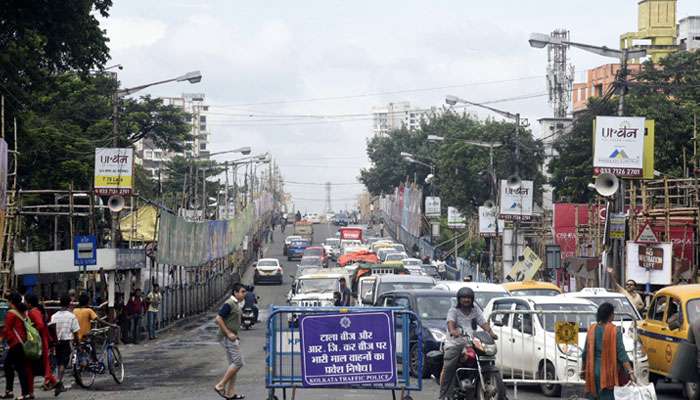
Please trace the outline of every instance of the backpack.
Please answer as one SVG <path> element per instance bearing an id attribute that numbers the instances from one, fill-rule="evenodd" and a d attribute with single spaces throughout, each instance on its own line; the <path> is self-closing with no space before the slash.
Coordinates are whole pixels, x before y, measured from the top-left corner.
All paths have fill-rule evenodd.
<path id="1" fill-rule="evenodd" d="M 38 331 L 29 318 L 22 317 L 20 313 L 14 310 L 10 310 L 23 321 L 26 334 L 26 340 L 23 341 L 17 331 L 13 329 L 13 330 L 19 341 L 22 345 L 23 351 L 26 357 L 31 360 L 36 360 L 40 358 L 42 354 L 42 340 Z"/>

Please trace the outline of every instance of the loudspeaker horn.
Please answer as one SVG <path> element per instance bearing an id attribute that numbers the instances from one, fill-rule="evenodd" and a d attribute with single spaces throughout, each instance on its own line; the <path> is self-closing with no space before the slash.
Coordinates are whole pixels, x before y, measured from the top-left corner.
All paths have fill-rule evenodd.
<path id="1" fill-rule="evenodd" d="M 509 176 L 507 179 L 507 186 L 511 189 L 517 189 L 521 187 L 521 182 L 522 184 L 521 178 L 517 175 L 516 174 Z"/>
<path id="2" fill-rule="evenodd" d="M 114 195 L 109 197 L 107 203 L 108 207 L 111 212 L 119 212 L 124 208 L 125 204 L 125 198 L 122 196 L 118 195 Z"/>
<path id="3" fill-rule="evenodd" d="M 495 208 L 496 206 L 496 204 L 491 200 L 487 200 L 483 203 L 483 207 L 488 208 L 486 209 L 491 210 Z"/>
<path id="4" fill-rule="evenodd" d="M 619 182 L 618 178 L 614 175 L 609 173 L 602 173 L 595 178 L 595 184 L 594 182 L 596 192 L 602 196 L 607 197 L 611 196 L 616 193 L 619 187 Z"/>

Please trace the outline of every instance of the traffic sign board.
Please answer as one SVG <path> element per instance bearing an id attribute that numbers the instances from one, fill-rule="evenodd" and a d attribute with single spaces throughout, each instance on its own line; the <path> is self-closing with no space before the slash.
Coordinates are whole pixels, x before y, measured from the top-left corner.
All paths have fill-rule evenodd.
<path id="1" fill-rule="evenodd" d="M 74 265 L 78 266 L 97 265 L 97 260 L 96 254 L 97 246 L 97 240 L 95 235 L 80 235 L 74 237 Z"/>
<path id="2" fill-rule="evenodd" d="M 658 238 L 652 229 L 648 222 L 642 229 L 637 237 L 635 241 L 636 243 L 651 244 L 655 244 L 660 243 Z"/>

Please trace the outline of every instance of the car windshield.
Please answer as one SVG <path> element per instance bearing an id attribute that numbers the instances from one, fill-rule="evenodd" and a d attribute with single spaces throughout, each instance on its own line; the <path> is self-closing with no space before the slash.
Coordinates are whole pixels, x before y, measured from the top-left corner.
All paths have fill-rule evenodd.
<path id="1" fill-rule="evenodd" d="M 396 254 L 388 254 L 386 257 L 385 261 L 402 261 L 404 257 L 404 255 L 399 253 L 394 253 Z"/>
<path id="2" fill-rule="evenodd" d="M 479 291 L 475 291 L 475 300 L 478 305 L 483 309 L 487 305 L 490 300 L 494 298 L 499 297 L 510 296 L 504 292 L 491 292 Z"/>
<path id="3" fill-rule="evenodd" d="M 339 248 L 340 246 L 340 240 L 338 239 L 326 239 L 325 244 L 334 248 Z"/>
<path id="4" fill-rule="evenodd" d="M 297 292 L 302 294 L 311 293 L 331 293 L 337 291 L 338 285 L 338 280 L 334 278 L 324 278 L 320 279 L 303 279 L 299 280 L 297 287 Z"/>
<path id="5" fill-rule="evenodd" d="M 395 250 L 401 252 L 405 252 L 405 247 L 401 244 L 393 244 L 391 247 Z"/>
<path id="6" fill-rule="evenodd" d="M 580 332 L 585 332 L 591 324 L 596 322 L 596 316 L 597 306 L 590 304 L 543 304 L 535 306 L 537 310 L 552 311 L 557 311 L 554 313 L 549 313 L 545 315 L 539 316 L 540 322 L 546 331 L 550 332 L 554 332 L 556 322 L 560 321 L 573 322 L 578 322 Z M 572 313 L 580 311 L 587 312 L 584 314 Z"/>
<path id="7" fill-rule="evenodd" d="M 512 296 L 520 297 L 529 296 L 555 296 L 560 294 L 559 290 L 551 289 L 520 289 L 511 291 L 510 292 Z"/>
<path id="8" fill-rule="evenodd" d="M 301 265 L 297 268 L 297 272 L 296 274 L 297 276 L 301 276 L 310 274 L 315 273 L 321 270 L 323 268 L 318 265 L 316 265 L 308 266 Z"/>
<path id="9" fill-rule="evenodd" d="M 312 249 L 306 249 L 304 253 L 305 256 L 315 256 L 320 257 L 322 254 L 322 250 L 318 248 L 314 248 Z"/>
<path id="10" fill-rule="evenodd" d="M 456 300 L 454 297 L 440 296 L 420 296 L 416 298 L 417 306 L 417 311 L 421 319 L 438 320 L 445 320 L 449 309 L 456 304 Z"/>
<path id="11" fill-rule="evenodd" d="M 379 285 L 379 294 L 391 291 L 404 291 L 414 289 L 429 289 L 435 286 L 431 283 L 427 282 L 386 282 Z"/>
<path id="12" fill-rule="evenodd" d="M 301 237 L 299 236 L 290 236 L 286 238 L 286 241 L 289 242 L 293 242 L 293 241 L 301 239 Z"/>
<path id="13" fill-rule="evenodd" d="M 319 257 L 303 257 L 300 263 L 300 265 L 307 266 L 317 266 L 321 264 L 320 259 Z"/>
<path id="14" fill-rule="evenodd" d="M 296 240 L 298 241 L 294 241 L 290 244 L 294 247 L 305 247 L 309 245 L 310 243 L 306 241 L 300 241 Z"/>
<path id="15" fill-rule="evenodd" d="M 604 303 L 609 303 L 613 305 L 615 313 L 615 320 L 631 320 L 629 316 L 622 315 L 627 314 L 634 316 L 638 315 L 632 304 L 630 302 L 626 297 L 603 297 L 593 296 L 584 298 L 588 300 L 593 302 L 599 306 Z"/>
<path id="16" fill-rule="evenodd" d="M 402 259 L 404 266 L 421 266 L 421 262 L 422 261 L 418 260 Z"/>
<path id="17" fill-rule="evenodd" d="M 700 298 L 698 299 L 693 299 L 687 302 L 687 310 L 689 321 L 691 324 L 700 319 Z"/>
<path id="18" fill-rule="evenodd" d="M 267 267 L 270 266 L 276 266 L 278 265 L 277 261 L 273 260 L 261 260 L 257 262 L 257 266 Z"/>

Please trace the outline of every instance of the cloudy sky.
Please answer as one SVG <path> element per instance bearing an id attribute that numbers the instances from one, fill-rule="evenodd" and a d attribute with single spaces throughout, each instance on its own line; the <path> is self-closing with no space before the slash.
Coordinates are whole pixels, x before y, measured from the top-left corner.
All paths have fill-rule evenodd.
<path id="1" fill-rule="evenodd" d="M 333 182 L 332 195 L 333 209 L 351 207 L 362 186 L 356 183 L 360 168 L 368 165 L 364 144 L 371 135 L 371 107 L 406 100 L 419 107 L 442 106 L 445 94 L 453 94 L 477 102 L 544 94 L 547 51 L 529 48 L 527 40 L 531 32 L 549 32 L 558 28 L 568 28 L 574 41 L 618 47 L 620 33 L 636 30 L 637 0 L 473 0 L 375 1 L 290 0 L 245 2 L 234 0 L 208 1 L 171 0 L 167 1 L 119 0 L 102 23 L 109 36 L 113 62 L 125 66 L 118 77 L 126 87 L 173 77 L 192 70 L 201 70 L 204 79 L 198 85 L 172 84 L 149 89 L 153 96 L 172 96 L 184 93 L 204 93 L 210 106 L 209 125 L 212 136 L 211 152 L 250 145 L 255 153 L 270 152 L 280 165 L 286 180 L 299 183 L 285 185 L 302 211 L 321 211 L 325 201 L 324 187 L 307 183 Z M 552 114 L 546 96 L 502 102 L 493 105 L 509 111 L 519 111 L 532 122 Z M 579 82 L 585 70 L 608 60 L 573 49 L 569 54 Z M 678 0 L 678 18 L 700 14 L 700 1 Z"/>

